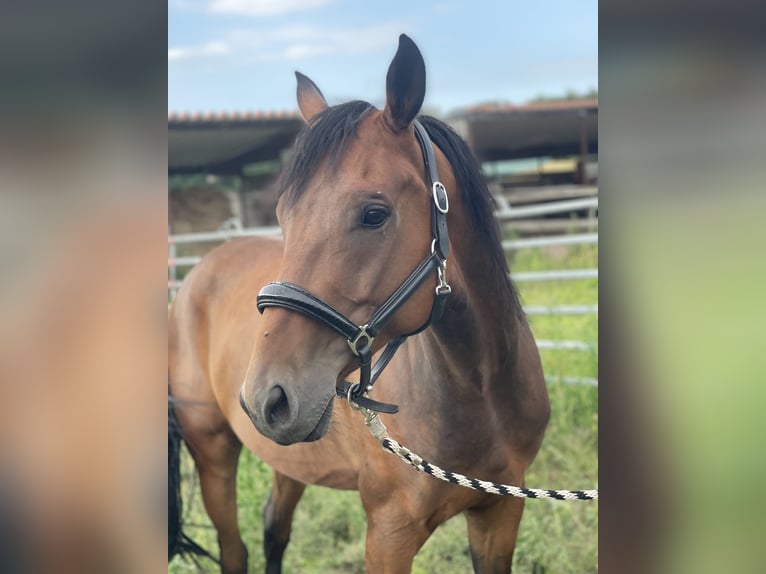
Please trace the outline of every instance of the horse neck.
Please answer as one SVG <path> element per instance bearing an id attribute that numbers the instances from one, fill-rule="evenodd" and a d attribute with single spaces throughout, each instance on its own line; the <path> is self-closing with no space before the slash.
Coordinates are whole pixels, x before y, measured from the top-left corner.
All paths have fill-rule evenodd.
<path id="1" fill-rule="evenodd" d="M 429 354 L 439 359 L 444 366 L 442 376 L 456 385 L 467 385 L 474 389 L 480 387 L 484 393 L 494 386 L 504 384 L 517 364 L 517 347 L 521 317 L 504 268 L 498 265 L 485 241 L 473 232 L 471 223 L 460 217 L 451 222 L 452 251 L 453 255 L 448 264 L 448 280 L 454 289 L 441 320 L 433 326 L 427 344 Z"/>

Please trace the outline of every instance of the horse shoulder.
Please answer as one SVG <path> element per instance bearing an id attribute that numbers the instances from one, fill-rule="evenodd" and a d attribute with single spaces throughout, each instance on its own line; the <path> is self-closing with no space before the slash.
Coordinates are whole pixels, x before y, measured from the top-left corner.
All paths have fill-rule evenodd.
<path id="1" fill-rule="evenodd" d="M 520 324 L 519 329 L 519 334 L 517 342 L 517 361 L 512 383 L 517 388 L 515 406 L 515 418 L 517 422 L 514 434 L 519 448 L 527 453 L 531 462 L 540 447 L 550 416 L 550 403 L 539 352 L 530 328 L 525 324 Z"/>

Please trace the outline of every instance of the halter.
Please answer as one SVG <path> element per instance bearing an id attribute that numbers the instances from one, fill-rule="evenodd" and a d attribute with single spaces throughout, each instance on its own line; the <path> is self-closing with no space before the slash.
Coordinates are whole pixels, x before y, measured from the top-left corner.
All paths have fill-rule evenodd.
<path id="1" fill-rule="evenodd" d="M 257 307 L 261 314 L 266 307 L 279 307 L 304 314 L 345 337 L 352 353 L 359 359 L 360 381 L 355 383 L 345 381 L 335 388 L 338 396 L 367 409 L 394 414 L 398 411 L 398 406 L 376 401 L 365 396 L 406 338 L 421 332 L 441 316 L 451 289 L 445 278 L 446 265 L 449 252 L 449 243 L 447 225 L 448 199 L 445 187 L 439 180 L 432 143 L 426 130 L 419 122 L 414 121 L 415 132 L 424 159 L 426 175 L 432 191 L 431 215 L 432 237 L 430 253 L 372 315 L 364 325 L 357 325 L 330 305 L 307 290 L 290 282 L 272 282 L 263 287 L 257 297 Z M 433 272 L 437 272 L 438 282 L 430 315 L 424 324 L 414 331 L 391 339 L 376 363 L 372 365 L 372 344 L 375 338 L 400 307 L 410 298 Z"/>

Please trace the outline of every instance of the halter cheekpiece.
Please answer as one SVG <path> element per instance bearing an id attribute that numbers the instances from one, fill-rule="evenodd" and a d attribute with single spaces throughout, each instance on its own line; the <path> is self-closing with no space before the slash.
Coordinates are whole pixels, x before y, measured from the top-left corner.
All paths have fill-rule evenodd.
<path id="1" fill-rule="evenodd" d="M 376 401 L 365 396 L 406 338 L 422 331 L 441 316 L 451 289 L 445 278 L 446 265 L 449 252 L 449 242 L 447 226 L 447 216 L 449 204 L 445 186 L 439 181 L 432 141 L 426 130 L 418 121 L 414 121 L 415 133 L 424 158 L 426 176 L 432 192 L 431 212 L 432 238 L 430 253 L 372 315 L 365 325 L 357 325 L 333 307 L 304 288 L 288 282 L 272 282 L 263 287 L 257 297 L 257 307 L 261 314 L 266 307 L 279 307 L 304 314 L 345 337 L 352 353 L 359 359 L 360 382 L 345 381 L 335 388 L 338 396 L 367 409 L 394 414 L 398 411 L 398 406 Z M 372 364 L 372 342 L 396 312 L 435 271 L 438 280 L 430 315 L 426 322 L 413 332 L 398 336 L 390 340 L 376 363 Z"/>

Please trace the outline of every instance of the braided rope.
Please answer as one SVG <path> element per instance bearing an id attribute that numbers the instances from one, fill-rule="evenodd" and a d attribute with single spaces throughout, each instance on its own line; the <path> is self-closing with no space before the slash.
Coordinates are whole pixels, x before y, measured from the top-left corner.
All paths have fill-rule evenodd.
<path id="1" fill-rule="evenodd" d="M 440 480 L 476 490 L 498 495 L 537 499 L 572 500 L 593 500 L 598 499 L 598 490 L 561 490 L 533 489 L 485 481 L 469 477 L 443 469 L 423 459 L 390 437 L 386 428 L 380 419 L 378 413 L 355 405 L 364 416 L 364 421 L 373 436 L 385 450 L 408 463 L 417 470 L 424 472 Z"/>

